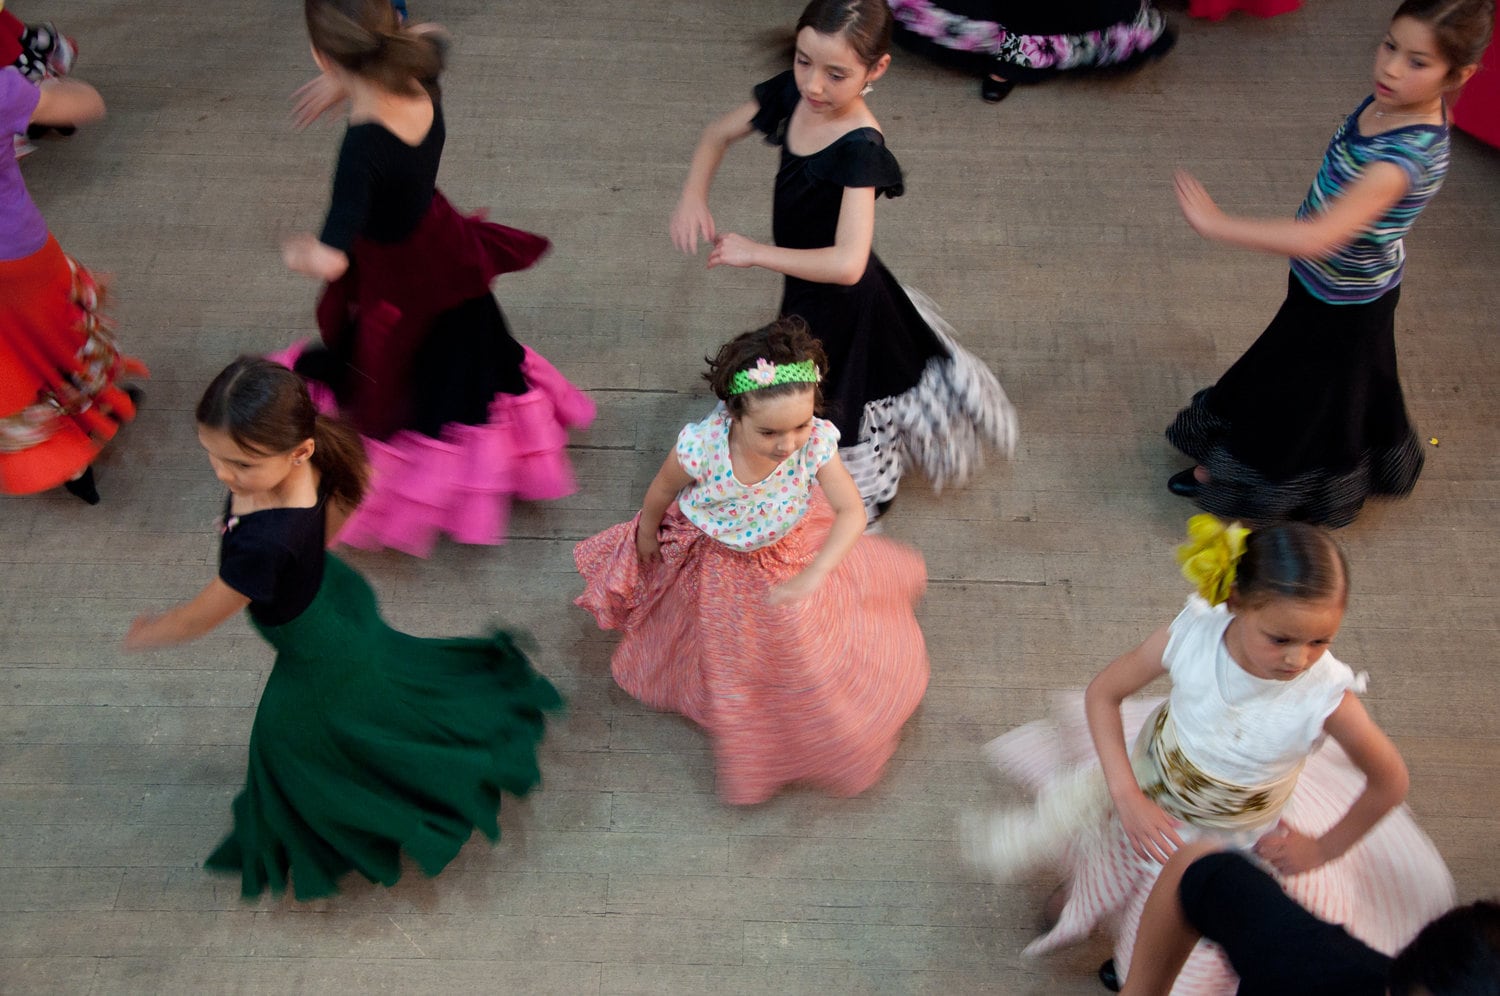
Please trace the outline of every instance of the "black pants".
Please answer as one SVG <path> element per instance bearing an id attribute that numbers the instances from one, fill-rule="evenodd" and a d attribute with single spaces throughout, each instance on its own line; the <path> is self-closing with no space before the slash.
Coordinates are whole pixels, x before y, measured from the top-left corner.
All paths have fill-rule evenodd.
<path id="1" fill-rule="evenodd" d="M 1384 996 L 1390 958 L 1351 936 L 1343 927 L 1318 919 L 1286 895 L 1270 875 L 1238 853 L 1224 852 L 1201 857 L 1185 870 L 1178 893 L 1187 920 L 1207 938 L 1221 945 L 1240 979 L 1239 996 Z"/>

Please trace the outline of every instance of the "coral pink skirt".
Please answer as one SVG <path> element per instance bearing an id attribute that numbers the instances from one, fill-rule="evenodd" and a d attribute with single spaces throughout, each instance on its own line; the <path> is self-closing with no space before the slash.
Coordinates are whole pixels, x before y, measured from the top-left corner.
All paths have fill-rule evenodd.
<path id="1" fill-rule="evenodd" d="M 729 804 L 763 802 L 789 783 L 806 783 L 840 796 L 856 795 L 876 783 L 897 746 L 901 729 L 922 700 L 930 671 L 925 642 L 913 611 L 926 585 L 925 565 L 916 551 L 880 537 L 864 536 L 812 595 L 791 604 L 772 606 L 765 599 L 770 589 L 805 569 L 825 542 L 834 516 L 820 489 L 813 489 L 811 508 L 802 522 L 780 542 L 751 552 L 735 551 L 692 526 L 674 503 L 662 521 L 660 562 L 642 566 L 635 545 L 637 518 L 614 526 L 578 544 L 574 560 L 587 588 L 575 602 L 592 613 L 602 629 L 619 629 L 625 634 L 612 659 L 611 672 L 621 688 L 648 706 L 685 715 L 708 733 L 715 754 L 719 794 Z"/>

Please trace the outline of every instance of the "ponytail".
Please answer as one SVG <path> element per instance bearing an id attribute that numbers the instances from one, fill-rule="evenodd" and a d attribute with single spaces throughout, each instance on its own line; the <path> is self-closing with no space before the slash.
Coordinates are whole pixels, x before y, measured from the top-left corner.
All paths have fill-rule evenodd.
<path id="1" fill-rule="evenodd" d="M 305 0 L 305 15 L 311 43 L 318 52 L 341 67 L 394 94 L 414 95 L 423 87 L 435 88 L 444 66 L 447 44 L 444 36 L 434 27 L 406 28 L 400 22 L 388 0 Z"/>
<path id="2" fill-rule="evenodd" d="M 318 471 L 327 494 L 353 509 L 365 494 L 368 477 L 368 464 L 361 439 L 352 427 L 334 418 L 318 414 L 301 377 L 287 367 L 262 357 L 242 356 L 225 368 L 207 388 L 195 411 L 198 424 L 224 432 L 244 450 L 270 455 L 288 452 L 310 438 L 314 443 L 313 465 Z"/>
<path id="3" fill-rule="evenodd" d="M 311 462 L 321 475 L 322 484 L 329 497 L 352 509 L 362 501 L 368 485 L 369 468 L 361 438 L 351 426 L 341 420 L 320 414 L 316 416 L 313 435 L 315 447 Z"/>

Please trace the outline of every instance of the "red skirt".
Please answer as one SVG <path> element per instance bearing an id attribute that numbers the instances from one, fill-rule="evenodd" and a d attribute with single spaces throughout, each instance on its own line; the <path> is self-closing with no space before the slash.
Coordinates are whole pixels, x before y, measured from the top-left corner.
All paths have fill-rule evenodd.
<path id="1" fill-rule="evenodd" d="M 815 489 L 806 519 L 781 541 L 751 552 L 740 552 L 713 540 L 686 519 L 674 503 L 662 521 L 661 562 L 642 567 L 634 545 L 638 516 L 581 542 L 574 558 L 587 589 L 575 602 L 592 613 L 601 627 L 625 633 L 610 666 L 619 687 L 648 706 L 685 715 L 704 729 L 712 740 L 720 796 L 732 805 L 762 802 L 790 783 L 805 782 L 841 796 L 857 795 L 875 783 L 898 745 L 900 731 L 921 701 L 930 674 L 925 642 L 913 610 L 925 587 L 925 566 L 916 551 L 880 537 L 863 536 L 812 596 L 787 605 L 767 605 L 767 591 L 805 569 L 825 542 L 834 516 L 820 489 Z"/>
<path id="2" fill-rule="evenodd" d="M 90 273 L 65 254 L 51 235 L 41 249 L 27 257 L 0 262 L 0 493 L 30 494 L 59 486 L 85 470 L 122 425 L 135 418 L 135 406 L 120 384 L 126 378 L 147 376 L 145 365 L 119 352 L 109 324 L 100 311 L 101 290 Z"/>
<path id="3" fill-rule="evenodd" d="M 1492 146 L 1500 147 L 1500 42 L 1491 42 L 1483 58 L 1481 68 L 1464 87 L 1453 109 L 1453 122 L 1460 128 Z M 1496 11 L 1496 35 L 1500 37 L 1500 10 Z"/>
<path id="4" fill-rule="evenodd" d="M 1234 11 L 1243 11 L 1258 17 L 1266 18 L 1291 12 L 1299 8 L 1303 0 L 1190 0 L 1188 13 L 1192 16 L 1214 20 L 1221 20 Z"/>

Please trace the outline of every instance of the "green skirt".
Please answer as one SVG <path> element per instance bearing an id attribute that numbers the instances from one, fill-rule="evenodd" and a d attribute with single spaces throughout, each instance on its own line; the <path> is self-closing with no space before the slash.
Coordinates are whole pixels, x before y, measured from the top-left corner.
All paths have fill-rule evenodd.
<path id="1" fill-rule="evenodd" d="M 381 619 L 372 589 L 354 570 L 330 554 L 321 588 L 311 605 L 297 618 L 280 626 L 255 626 L 278 653 L 251 727 L 246 786 L 233 802 L 234 830 L 205 863 L 209 869 L 241 874 L 243 896 L 283 891 L 290 873 L 297 900 L 334 894 L 339 876 L 356 869 L 370 881 L 390 885 L 399 879 L 403 850 L 430 876 L 454 858 L 477 826 L 492 842 L 501 836 L 497 816 L 502 791 L 523 796 L 541 781 L 535 750 L 545 733 L 545 712 L 562 708 L 561 694 L 532 668 L 510 634 L 499 632 L 488 638 L 422 639 L 395 631 Z"/>

